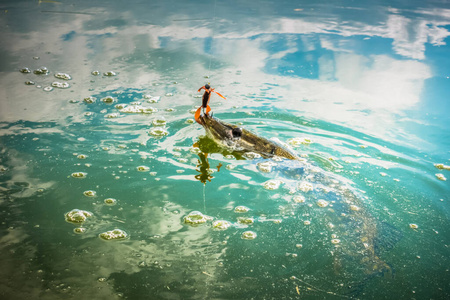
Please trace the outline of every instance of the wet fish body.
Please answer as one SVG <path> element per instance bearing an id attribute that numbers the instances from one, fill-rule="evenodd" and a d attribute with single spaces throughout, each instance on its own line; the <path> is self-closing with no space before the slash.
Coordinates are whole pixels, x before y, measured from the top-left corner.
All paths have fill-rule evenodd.
<path id="1" fill-rule="evenodd" d="M 227 123 L 209 115 L 199 116 L 201 124 L 205 129 L 208 136 L 222 146 L 227 148 L 232 151 L 241 152 L 255 152 L 266 158 L 277 156 L 293 160 L 299 160 L 299 158 L 296 154 L 279 144 L 257 135 L 249 131 L 238 126 Z"/>

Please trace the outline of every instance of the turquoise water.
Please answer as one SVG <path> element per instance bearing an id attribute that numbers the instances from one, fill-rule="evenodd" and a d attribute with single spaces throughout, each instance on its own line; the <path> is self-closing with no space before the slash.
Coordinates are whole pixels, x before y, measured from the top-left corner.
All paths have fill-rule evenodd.
<path id="1" fill-rule="evenodd" d="M 2 299 L 265 299 L 448 299 L 450 295 L 449 167 L 450 6 L 444 1 L 335 2 L 257 1 L 125 1 L 3 1 L 0 5 L 1 20 L 0 100 L 0 255 L 0 295 Z M 209 81 L 227 100 L 212 95 L 211 104 L 214 116 L 285 144 L 303 159 L 299 162 L 246 157 L 219 147 L 193 119 L 202 96 L 196 90 Z M 197 226 L 185 221 L 189 214 L 197 211 L 205 216 Z M 101 234 L 119 228 L 122 234 L 117 240 L 103 240 Z M 74 214 L 79 222 L 72 222 L 66 214 L 76 209 L 87 212 Z M 33 74 L 44 66 L 49 74 Z"/>

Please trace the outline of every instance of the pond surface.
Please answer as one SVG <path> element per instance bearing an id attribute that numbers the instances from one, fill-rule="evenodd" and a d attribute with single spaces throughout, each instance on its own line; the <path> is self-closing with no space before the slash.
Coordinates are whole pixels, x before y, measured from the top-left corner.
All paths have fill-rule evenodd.
<path id="1" fill-rule="evenodd" d="M 1 1 L 0 6 L 0 54 L 0 297 L 4 299 L 416 299 L 450 299 L 450 179 L 450 5 L 444 1 L 93 1 Z M 196 90 L 208 82 L 227 99 L 212 95 L 210 104 L 215 117 L 286 145 L 302 159 L 294 161 L 233 152 L 218 146 L 193 119 L 203 94 Z"/>

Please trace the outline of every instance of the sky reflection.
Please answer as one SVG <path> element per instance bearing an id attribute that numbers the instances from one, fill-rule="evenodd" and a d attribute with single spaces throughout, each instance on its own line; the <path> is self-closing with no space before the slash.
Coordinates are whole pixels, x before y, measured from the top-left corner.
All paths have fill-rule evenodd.
<path id="1" fill-rule="evenodd" d="M 215 11 L 199 12 L 193 5 L 181 4 L 168 11 L 165 5 L 139 3 L 131 7 L 118 4 L 101 7 L 86 3 L 72 4 L 55 4 L 43 2 L 32 11 L 30 4 L 18 3 L 17 7 L 27 6 L 29 10 L 24 22 L 18 23 L 14 13 L 19 10 L 11 7 L 2 22 L 2 37 L 12 41 L 1 45 L 4 56 L 13 58 L 3 62 L 3 97 L 1 118 L 7 120 L 28 119 L 45 120 L 50 118 L 37 109 L 29 113 L 23 111 L 30 103 L 17 103 L 15 99 L 34 98 L 37 92 L 23 86 L 15 73 L 20 66 L 49 66 L 52 70 L 69 72 L 74 77 L 72 91 L 56 91 L 68 97 L 81 98 L 93 90 L 98 92 L 123 87 L 147 89 L 150 83 L 177 80 L 181 83 L 174 91 L 181 95 L 203 83 L 205 74 L 232 100 L 224 103 L 221 109 L 229 109 L 238 102 L 249 103 L 246 95 L 260 95 L 266 84 L 273 84 L 271 94 L 282 101 L 271 103 L 275 107 L 296 111 L 314 118 L 347 124 L 365 131 L 375 131 L 382 136 L 395 125 L 397 116 L 416 108 L 419 102 L 428 102 L 435 94 L 424 95 L 424 88 L 436 68 L 426 57 L 427 49 L 447 46 L 446 40 L 449 35 L 450 9 L 433 7 L 412 9 L 391 6 L 377 6 L 375 12 L 361 7 L 318 5 L 301 7 L 288 2 L 278 6 L 264 1 L 258 8 L 240 3 L 235 6 L 218 3 Z M 117 71 L 121 78 L 107 82 L 93 82 L 89 72 L 96 69 Z M 49 100 L 39 99 L 38 107 L 48 107 Z M 187 103 L 195 104 L 194 99 L 185 98 Z M 40 56 L 40 60 L 32 61 L 32 56 Z M 214 4 L 198 3 L 203 7 Z"/>

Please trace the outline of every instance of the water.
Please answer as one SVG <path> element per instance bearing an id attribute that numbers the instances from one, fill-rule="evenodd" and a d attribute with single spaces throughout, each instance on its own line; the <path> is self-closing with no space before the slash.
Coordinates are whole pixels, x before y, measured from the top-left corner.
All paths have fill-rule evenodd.
<path id="1" fill-rule="evenodd" d="M 450 6 L 444 1 L 311 2 L 279 1 L 244 2 L 238 1 L 129 1 L 123 2 L 75 1 L 2 1 L 1 5 L 1 107 L 0 294 L 2 299 L 116 299 L 330 299 L 349 298 L 374 299 L 448 299 L 450 294 L 449 209 L 449 179 L 449 159 Z M 193 112 L 200 104 L 202 94 L 195 91 L 209 81 L 227 100 L 214 96 L 210 102 L 216 117 L 241 126 L 259 135 L 288 143 L 305 162 L 274 161 L 260 158 L 251 160 L 218 147 L 193 120 Z M 196 227 L 184 222 L 185 217 L 195 210 L 206 216 Z M 75 209 L 84 210 L 71 217 L 84 219 L 82 223 L 66 222 L 66 214 Z M 119 240 L 103 240 L 101 234 L 116 229 Z M 250 209 L 246 212 L 234 212 L 239 205 Z M 267 173 L 268 162 L 278 163 Z M 270 181 L 274 190 L 263 188 Z M 146 113 L 130 113 L 134 108 Z M 20 73 L 26 67 L 31 73 Z"/>

